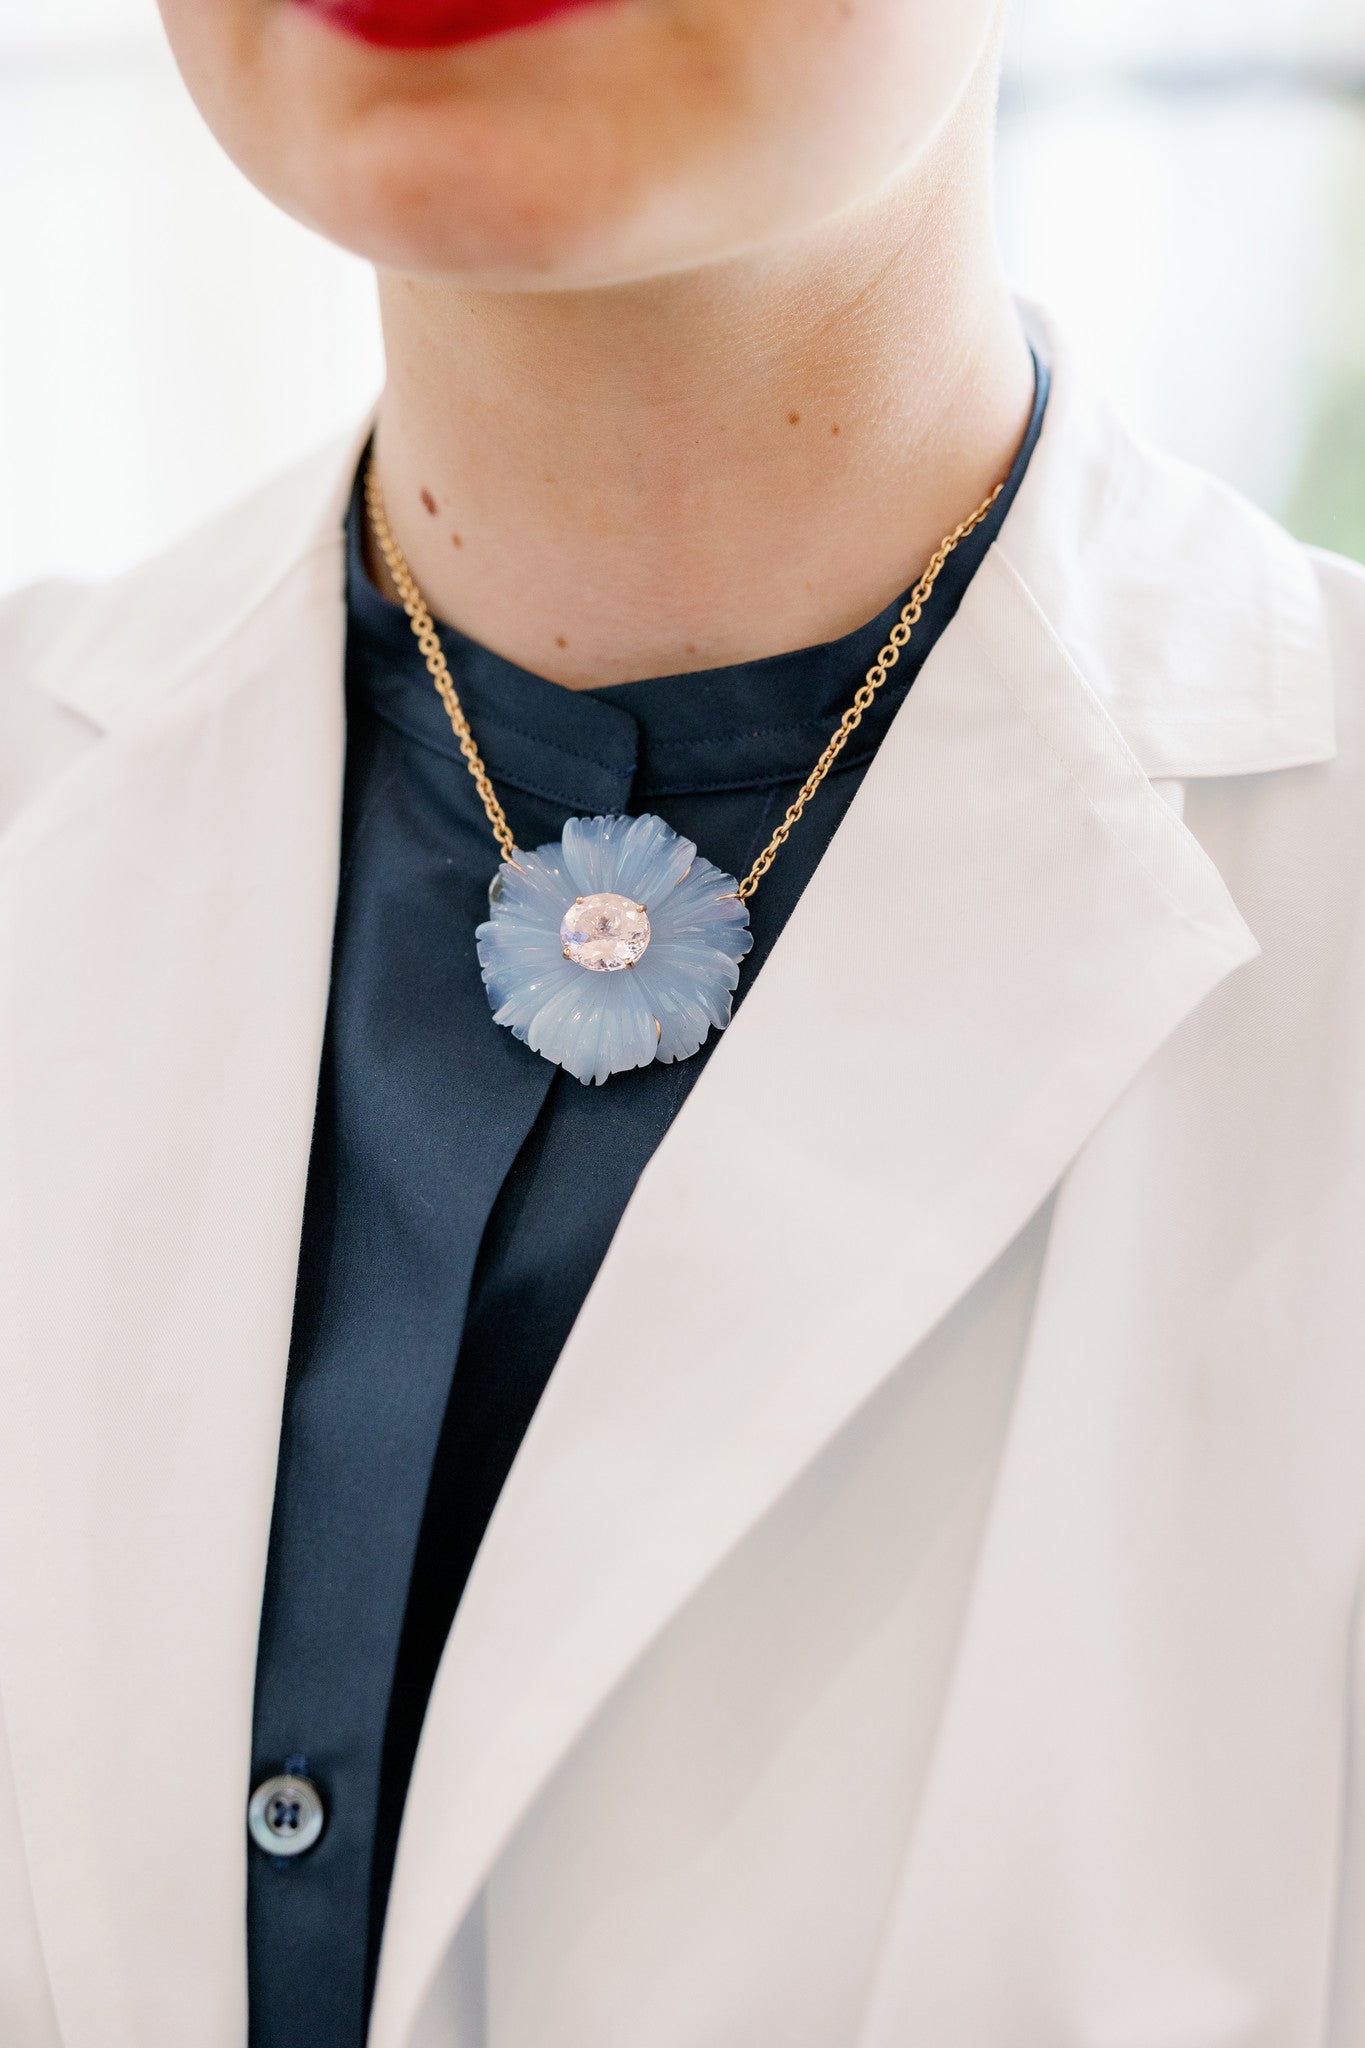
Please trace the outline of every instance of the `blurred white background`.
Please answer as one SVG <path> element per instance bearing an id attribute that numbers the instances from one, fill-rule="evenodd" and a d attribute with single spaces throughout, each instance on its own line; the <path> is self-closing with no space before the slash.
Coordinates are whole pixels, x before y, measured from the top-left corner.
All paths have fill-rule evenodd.
<path id="1" fill-rule="evenodd" d="M 1008 255 L 1019 289 L 1050 304 L 1135 423 L 1154 438 L 1222 473 L 1305 536 L 1365 557 L 1365 0 L 1017 0 L 1002 115 L 1001 214 Z M 0 589 L 48 571 L 102 576 L 152 550 L 361 413 L 382 376 L 369 274 L 280 217 L 231 169 L 201 127 L 166 56 L 151 0 L 0 0 L 0 430 L 8 481 L 0 500 Z"/>

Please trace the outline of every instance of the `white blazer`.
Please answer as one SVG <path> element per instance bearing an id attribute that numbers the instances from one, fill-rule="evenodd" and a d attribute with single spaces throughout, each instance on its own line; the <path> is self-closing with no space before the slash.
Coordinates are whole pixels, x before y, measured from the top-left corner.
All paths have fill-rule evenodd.
<path id="1" fill-rule="evenodd" d="M 1365 2048 L 1365 1676 L 1358 1612 L 1365 1520 L 1365 575 L 1303 549 L 1223 487 L 1133 443 L 1062 355 L 1042 439 L 1015 505 L 749 998 L 638 1188 L 509 1479 L 442 1663 L 410 1792 L 374 2013 L 371 2048 Z M 331 937 L 343 750 L 343 508 L 359 446 L 349 442 L 107 589 L 33 592 L 4 612 L 0 979 L 0 2032 L 5 2048 L 243 2048 L 245 1835 L 253 1665 Z"/>

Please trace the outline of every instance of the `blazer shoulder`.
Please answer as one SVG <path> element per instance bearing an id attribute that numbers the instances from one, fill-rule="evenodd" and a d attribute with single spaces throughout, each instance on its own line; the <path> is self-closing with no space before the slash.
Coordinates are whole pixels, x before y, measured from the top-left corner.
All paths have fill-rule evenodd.
<path id="1" fill-rule="evenodd" d="M 1330 674 L 1338 761 L 1342 770 L 1365 782 L 1365 565 L 1327 551 L 1311 547 L 1304 550 L 1319 596 Z"/>
<path id="2" fill-rule="evenodd" d="M 1307 547 L 1305 552 L 1319 589 L 1333 649 L 1334 667 L 1342 671 L 1342 681 L 1353 681 L 1360 688 L 1365 679 L 1365 564 L 1321 548 Z"/>
<path id="3" fill-rule="evenodd" d="M 1099 697 L 1148 775 L 1157 778 L 1248 775 L 1325 759 L 1332 751 L 1332 700 L 1322 601 L 1305 547 L 1225 482 L 1151 445 L 1126 425 L 1101 390 L 1074 369 L 1064 352 L 1057 357 L 1042 434 L 997 543 L 1095 695 Z"/>
<path id="4" fill-rule="evenodd" d="M 329 597 L 340 593 L 344 569 L 344 520 L 358 461 L 370 428 L 344 436 L 267 481 L 154 556 L 93 590 L 43 663 L 39 684 L 45 692 L 106 731 L 116 731 L 155 713 L 229 644 L 242 626 L 310 564 L 319 563 Z"/>
<path id="5" fill-rule="evenodd" d="M 101 584 L 49 579 L 0 600 L 0 832 L 106 734 L 152 717 L 232 642 L 237 630 L 308 562 L 324 564 L 317 607 L 339 594 L 343 570 L 342 539 L 345 510 L 369 423 L 271 478 L 161 551 Z"/>
<path id="6" fill-rule="evenodd" d="M 0 601 L 0 831 L 48 784 L 76 761 L 100 736 L 97 722 L 50 696 L 40 685 L 41 672 L 54 643 L 67 632 L 93 595 L 92 587 L 63 579 L 50 579 L 17 590 Z"/>

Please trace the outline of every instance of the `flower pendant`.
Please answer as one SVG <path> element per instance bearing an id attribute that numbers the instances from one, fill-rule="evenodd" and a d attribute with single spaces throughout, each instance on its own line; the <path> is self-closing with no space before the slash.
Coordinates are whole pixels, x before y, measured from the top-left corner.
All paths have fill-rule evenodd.
<path id="1" fill-rule="evenodd" d="M 495 1020 L 534 1050 L 586 1083 L 659 1060 L 667 1064 L 696 1053 L 711 1029 L 722 1030 L 729 1021 L 741 961 L 752 945 L 748 914 L 734 878 L 722 872 L 656 815 L 570 819 L 560 840 L 504 863 L 490 886 L 490 918 L 476 929 L 478 955 Z"/>

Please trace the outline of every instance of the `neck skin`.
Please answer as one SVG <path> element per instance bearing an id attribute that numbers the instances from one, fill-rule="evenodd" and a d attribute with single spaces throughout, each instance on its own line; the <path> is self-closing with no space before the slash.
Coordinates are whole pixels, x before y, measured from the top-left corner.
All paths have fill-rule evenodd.
<path id="1" fill-rule="evenodd" d="M 722 264 L 645 283 L 567 293 L 499 293 L 386 276 L 380 291 L 389 371 L 375 444 L 390 523 L 433 612 L 518 664 L 573 689 L 716 667 L 825 641 L 861 626 L 914 580 L 938 542 L 1006 475 L 1032 406 L 1032 365 L 998 261 L 991 210 L 988 84 L 978 80 L 915 170 L 888 193 L 803 238 Z"/>

